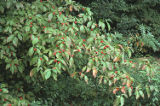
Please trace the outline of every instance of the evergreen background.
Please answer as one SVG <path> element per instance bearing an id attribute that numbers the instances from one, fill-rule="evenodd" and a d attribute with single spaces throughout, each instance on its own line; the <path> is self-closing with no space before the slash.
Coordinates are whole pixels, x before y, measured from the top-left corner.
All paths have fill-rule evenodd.
<path id="1" fill-rule="evenodd" d="M 139 25 L 143 24 L 144 26 L 149 28 L 153 35 L 160 41 L 160 0 L 75 0 L 78 2 L 86 6 L 89 6 L 93 12 L 94 13 L 94 17 L 96 20 L 103 19 L 111 19 L 112 22 L 110 24 L 113 32 L 117 31 L 127 36 L 131 35 L 131 33 L 138 33 L 138 31 Z"/>

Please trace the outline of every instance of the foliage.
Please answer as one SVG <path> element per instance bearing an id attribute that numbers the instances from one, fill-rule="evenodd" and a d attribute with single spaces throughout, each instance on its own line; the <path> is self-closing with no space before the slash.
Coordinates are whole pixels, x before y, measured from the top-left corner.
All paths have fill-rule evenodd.
<path id="1" fill-rule="evenodd" d="M 157 36 L 159 35 L 159 31 L 158 33 L 159 27 L 158 28 L 159 18 L 159 12 L 158 14 L 160 4 L 159 0 L 150 1 L 146 0 L 140 0 L 142 1 L 134 0 L 92 0 L 94 1 L 90 2 L 92 4 L 89 4 L 93 11 L 96 18 L 97 19 L 110 19 L 113 21 L 113 25 L 111 26 L 114 26 L 116 30 L 122 33 L 126 33 L 127 34 L 132 32 L 136 32 L 136 26 L 140 24 L 144 24 L 152 28 L 152 33 Z M 102 6 L 99 6 L 100 5 Z"/>
<path id="2" fill-rule="evenodd" d="M 144 25 L 140 25 L 139 27 L 140 31 L 139 29 L 140 32 L 135 35 L 131 35 L 127 41 L 130 47 L 132 47 L 135 55 L 137 55 L 136 58 L 139 54 L 140 57 L 140 54 L 144 54 L 151 53 L 152 50 L 155 52 L 160 50 L 160 44 L 150 31 L 151 30 L 147 28 L 149 27 L 145 27 Z"/>
<path id="3" fill-rule="evenodd" d="M 19 2 L 13 7 L 12 11 L 6 11 L 1 15 L 0 22 L 2 27 L 0 33 L 0 65 L 2 68 L 1 72 L 3 71 L 1 82 L 5 83 L 4 89 L 9 89 L 6 97 L 2 92 L 0 98 L 4 99 L 4 97 L 11 100 L 7 101 L 3 101 L 2 103 L 18 105 L 17 104 L 45 105 L 61 105 L 76 104 L 82 105 L 87 103 L 89 105 L 124 105 L 127 101 L 138 100 L 142 98 L 146 99 L 144 94 L 150 97 L 151 93 L 154 93 L 147 81 L 145 83 L 137 81 L 133 74 L 130 74 L 130 71 L 135 72 L 140 71 L 148 74 L 146 78 L 154 77 L 153 72 L 155 72 L 157 68 L 152 69 L 151 65 L 147 63 L 133 63 L 132 58 L 132 47 L 126 43 L 120 43 L 115 41 L 114 39 L 119 39 L 122 34 L 116 33 L 115 34 L 107 33 L 105 29 L 110 29 L 109 20 L 104 21 L 99 19 L 97 23 L 93 18 L 93 14 L 90 10 L 90 8 L 84 7 L 70 0 L 45 1 L 41 0 L 37 0 L 31 4 L 26 2 Z M 159 83 L 156 79 L 155 85 Z M 138 102 L 138 104 L 143 104 L 143 102 Z M 103 97 L 99 100 L 97 97 Z M 143 68 L 144 64 L 147 67 Z M 15 86 L 16 80 L 18 82 Z M 147 85 L 146 89 L 143 88 Z M 105 100 L 108 100 L 106 104 Z M 15 90 L 16 88 L 20 91 Z"/>
<path id="4" fill-rule="evenodd" d="M 143 24 L 147 27 L 150 28 L 150 31 L 156 39 L 155 38 L 154 42 L 159 42 L 160 40 L 160 36 L 159 38 L 160 33 L 159 30 L 160 16 L 159 12 L 158 12 L 160 8 L 159 9 L 160 4 L 159 0 L 153 0 L 155 1 L 149 0 L 139 0 L 141 1 L 135 0 L 90 0 L 90 2 L 86 3 L 82 1 L 76 0 L 83 4 L 91 6 L 90 7 L 94 14 L 94 18 L 97 20 L 102 19 L 111 19 L 112 22 L 110 22 L 112 28 L 111 31 L 114 32 L 118 32 L 122 33 L 124 37 L 131 37 L 132 40 L 132 35 L 136 35 L 138 32 L 139 36 L 141 34 L 138 30 L 142 30 L 138 28 Z M 152 45 L 152 46 L 148 53 L 153 53 L 157 47 L 156 46 L 153 50 L 153 44 L 149 44 L 148 46 Z M 137 52 L 137 55 L 139 55 L 139 51 L 135 51 Z M 140 38 L 137 39 L 141 39 L 141 36 Z M 151 43 L 153 41 L 152 39 Z M 145 41 L 144 41 L 142 42 L 147 42 Z M 135 41 L 134 43 L 136 43 Z"/>

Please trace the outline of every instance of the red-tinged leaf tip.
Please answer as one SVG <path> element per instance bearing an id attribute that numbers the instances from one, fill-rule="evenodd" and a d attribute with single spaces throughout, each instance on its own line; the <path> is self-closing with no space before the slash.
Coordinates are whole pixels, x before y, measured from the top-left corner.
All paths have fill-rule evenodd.
<path id="1" fill-rule="evenodd" d="M 121 92 L 124 93 L 126 92 L 125 89 L 124 85 L 121 89 Z"/>
<path id="2" fill-rule="evenodd" d="M 130 79 L 128 78 L 130 77 L 126 76 L 127 79 Z"/>
<path id="3" fill-rule="evenodd" d="M 34 51 L 37 51 L 36 47 L 35 49 L 34 47 Z"/>
<path id="4" fill-rule="evenodd" d="M 20 97 L 20 100 L 23 100 L 23 97 Z"/>
<path id="5" fill-rule="evenodd" d="M 114 89 L 113 92 L 113 94 L 116 94 L 117 90 L 118 89 Z"/>
<path id="6" fill-rule="evenodd" d="M 108 45 L 104 46 L 108 48 L 110 46 Z"/>
<path id="7" fill-rule="evenodd" d="M 54 62 L 56 63 L 57 61 L 55 58 Z"/>
<path id="8" fill-rule="evenodd" d="M 61 13 L 63 12 L 59 12 L 59 15 L 63 14 Z"/>
<path id="9" fill-rule="evenodd" d="M 102 39 L 101 43 L 105 42 L 103 41 Z"/>
<path id="10" fill-rule="evenodd" d="M 54 52 L 53 55 L 56 55 L 56 52 Z"/>

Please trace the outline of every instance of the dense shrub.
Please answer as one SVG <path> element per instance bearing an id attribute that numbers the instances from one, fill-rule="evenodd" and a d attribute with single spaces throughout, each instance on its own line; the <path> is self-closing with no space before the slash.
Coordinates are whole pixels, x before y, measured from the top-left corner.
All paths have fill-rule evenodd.
<path id="1" fill-rule="evenodd" d="M 134 35 L 140 34 L 138 35 L 143 36 L 139 30 L 141 30 L 139 26 L 142 24 L 150 29 L 150 31 L 153 35 L 155 39 L 151 39 L 151 41 L 148 41 L 147 49 L 149 47 L 147 54 L 148 53 L 153 54 L 151 53 L 155 52 L 155 48 L 149 48 L 152 47 L 154 45 L 150 43 L 149 42 L 160 42 L 159 31 L 160 15 L 158 11 L 159 11 L 159 7 L 160 3 L 159 0 L 150 1 L 146 0 L 140 0 L 142 1 L 134 0 L 89 0 L 89 2 L 85 2 L 80 0 L 76 0 L 85 5 L 89 5 L 94 14 L 94 18 L 97 20 L 102 19 L 110 19 L 111 21 L 110 23 L 112 28 L 111 29 L 112 32 L 119 32 L 123 34 L 123 40 L 126 36 L 128 40 L 130 36 L 132 40 L 132 37 L 136 38 L 138 37 Z M 142 53 L 140 51 L 136 51 L 137 56 L 138 55 Z M 146 43 L 146 39 L 142 39 L 141 41 Z M 160 46 L 158 46 L 158 50 L 156 51 L 159 51 Z M 141 39 L 141 37 L 140 37 L 137 39 Z M 137 43 L 135 42 L 134 42 L 132 43 Z"/>
<path id="2" fill-rule="evenodd" d="M 152 29 L 152 33 L 157 36 L 159 36 L 159 24 L 158 26 L 159 20 L 159 7 L 160 3 L 159 0 L 150 1 L 146 0 L 140 0 L 142 1 L 134 0 L 96 0 L 91 0 L 93 1 L 87 4 L 90 5 L 94 13 L 94 15 L 96 18 L 97 19 L 110 19 L 113 21 L 113 25 L 117 31 L 128 34 L 128 33 L 135 32 L 136 32 L 136 26 L 140 24 L 144 24 Z"/>

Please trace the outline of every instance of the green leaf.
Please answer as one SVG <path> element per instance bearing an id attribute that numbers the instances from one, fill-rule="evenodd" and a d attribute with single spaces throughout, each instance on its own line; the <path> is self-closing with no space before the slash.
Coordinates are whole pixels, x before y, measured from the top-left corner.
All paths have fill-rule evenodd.
<path id="1" fill-rule="evenodd" d="M 68 31 L 72 33 L 73 35 L 74 31 L 72 28 L 71 28 L 70 27 Z"/>
<path id="2" fill-rule="evenodd" d="M 10 68 L 10 64 L 7 64 L 6 66 L 6 70 Z"/>
<path id="3" fill-rule="evenodd" d="M 80 31 L 83 32 L 85 32 L 84 27 L 82 24 L 80 27 Z"/>
<path id="4" fill-rule="evenodd" d="M 94 29 L 95 28 L 95 24 L 92 24 L 91 28 Z"/>
<path id="5" fill-rule="evenodd" d="M 33 57 L 30 62 L 30 65 L 36 64 L 38 59 L 38 56 L 34 57 Z"/>
<path id="6" fill-rule="evenodd" d="M 93 31 L 92 30 L 90 34 L 92 37 L 96 37 L 96 33 Z"/>
<path id="7" fill-rule="evenodd" d="M 109 19 L 107 19 L 105 20 L 107 24 L 108 30 L 109 32 L 111 30 L 111 26 L 110 26 L 109 22 L 113 22 Z"/>
<path id="8" fill-rule="evenodd" d="M 7 8 L 9 9 L 11 5 L 11 2 L 9 0 L 6 5 Z"/>
<path id="9" fill-rule="evenodd" d="M 38 60 L 37 67 L 39 68 L 41 64 L 41 60 L 39 58 Z"/>
<path id="10" fill-rule="evenodd" d="M 18 10 L 21 6 L 20 3 L 16 3 L 16 6 Z"/>
<path id="11" fill-rule="evenodd" d="M 67 37 L 66 40 L 66 44 L 70 49 L 70 47 L 72 43 L 70 37 Z"/>
<path id="12" fill-rule="evenodd" d="M 94 39 L 95 38 L 91 37 L 87 39 L 87 43 L 91 44 L 94 40 Z"/>
<path id="13" fill-rule="evenodd" d="M 7 42 L 11 42 L 13 40 L 14 36 L 15 35 L 11 35 L 7 38 Z"/>
<path id="14" fill-rule="evenodd" d="M 56 59 L 59 61 L 66 66 L 67 66 L 66 62 L 62 59 Z"/>
<path id="15" fill-rule="evenodd" d="M 137 100 L 140 96 L 138 91 L 136 89 L 136 98 Z"/>
<path id="16" fill-rule="evenodd" d="M 18 67 L 19 72 L 21 72 L 21 74 L 24 70 L 24 67 L 21 65 L 19 66 Z"/>
<path id="17" fill-rule="evenodd" d="M 18 42 L 18 41 L 17 37 L 15 37 L 12 42 L 13 42 L 13 45 L 16 46 L 17 46 Z"/>
<path id="18" fill-rule="evenodd" d="M 25 29 L 26 32 L 29 32 L 30 31 L 30 27 L 28 26 L 26 26 Z"/>
<path id="19" fill-rule="evenodd" d="M 48 16 L 48 20 L 51 20 L 53 18 L 53 14 L 51 12 Z"/>
<path id="20" fill-rule="evenodd" d="M 0 7 L 0 12 L 3 13 L 4 13 L 4 9 L 1 5 Z"/>
<path id="21" fill-rule="evenodd" d="M 47 62 L 49 60 L 47 56 L 45 55 L 43 55 L 44 58 Z"/>
<path id="22" fill-rule="evenodd" d="M 31 56 L 33 55 L 34 51 L 33 47 L 32 46 L 29 50 L 28 55 Z"/>
<path id="23" fill-rule="evenodd" d="M 133 95 L 132 94 L 132 89 L 130 87 L 128 90 L 129 96 Z"/>
<path id="24" fill-rule="evenodd" d="M 150 92 L 149 87 L 150 86 L 146 85 L 146 91 L 149 99 L 150 96 Z"/>
<path id="25" fill-rule="evenodd" d="M 12 73 L 13 74 L 15 70 L 13 64 L 10 68 L 10 70 Z"/>
<path id="26" fill-rule="evenodd" d="M 139 91 L 139 93 L 144 100 L 144 93 L 141 91 Z"/>
<path id="27" fill-rule="evenodd" d="M 65 56 L 68 61 L 69 59 L 69 55 L 66 51 L 65 53 Z"/>
<path id="28" fill-rule="evenodd" d="M 92 23 L 92 21 L 91 21 L 87 23 L 87 27 L 91 27 Z"/>
<path id="29" fill-rule="evenodd" d="M 34 38 L 32 41 L 32 43 L 34 46 L 37 42 L 38 44 L 38 38 Z"/>
<path id="30" fill-rule="evenodd" d="M 70 66 L 71 68 L 74 64 L 74 61 L 72 56 L 69 61 Z"/>
<path id="31" fill-rule="evenodd" d="M 6 84 L 1 83 L 0 86 L 0 88 L 4 88 L 7 87 Z"/>
<path id="32" fill-rule="evenodd" d="M 88 84 L 88 77 L 86 76 L 84 76 L 84 79 L 87 84 Z"/>
<path id="33" fill-rule="evenodd" d="M 130 49 L 128 47 L 127 49 L 129 59 L 130 58 L 132 54 Z"/>
<path id="34" fill-rule="evenodd" d="M 107 22 L 108 31 L 112 30 L 111 29 L 111 27 L 109 23 Z"/>
<path id="35" fill-rule="evenodd" d="M 152 91 L 154 91 L 154 86 L 152 84 L 150 87 L 151 92 Z"/>
<path id="36" fill-rule="evenodd" d="M 53 62 L 53 60 L 50 60 L 48 63 L 48 65 L 52 64 Z"/>
<path id="37" fill-rule="evenodd" d="M 87 12 L 89 15 L 90 17 L 92 14 L 92 13 L 90 9 L 91 8 L 86 8 Z"/>
<path id="38" fill-rule="evenodd" d="M 84 72 L 87 68 L 85 65 L 82 69 L 82 72 Z"/>
<path id="39" fill-rule="evenodd" d="M 52 55 L 52 51 L 48 51 L 50 52 L 48 54 L 50 58 Z"/>
<path id="40" fill-rule="evenodd" d="M 0 26 L 0 32 L 2 32 L 2 26 Z"/>
<path id="41" fill-rule="evenodd" d="M 46 71 L 45 69 L 44 75 L 45 73 L 45 78 L 46 80 L 50 78 L 51 74 L 51 69 L 47 69 Z"/>
<path id="42" fill-rule="evenodd" d="M 124 104 L 124 98 L 125 97 L 121 96 L 121 106 L 125 105 Z"/>
<path id="43" fill-rule="evenodd" d="M 21 40 L 22 40 L 22 37 L 19 33 L 18 35 L 18 39 Z"/>
<path id="44" fill-rule="evenodd" d="M 109 81 L 109 86 L 113 85 L 112 84 L 112 81 L 110 79 Z"/>
<path id="45" fill-rule="evenodd" d="M 104 30 L 105 28 L 105 24 L 103 22 L 99 21 L 99 27 L 103 28 L 101 29 Z"/>
<path id="46" fill-rule="evenodd" d="M 44 5 L 43 7 L 43 12 L 46 12 L 47 10 L 47 9 Z"/>
<path id="47" fill-rule="evenodd" d="M 121 99 L 120 96 L 117 96 L 113 104 L 113 106 L 119 106 L 120 100 Z"/>
<path id="48" fill-rule="evenodd" d="M 85 22 L 86 22 L 88 17 L 87 16 L 83 16 L 84 23 Z"/>
<path id="49" fill-rule="evenodd" d="M 92 67 L 94 63 L 93 59 L 90 59 L 88 63 L 88 67 L 91 68 L 92 68 Z"/>
<path id="50" fill-rule="evenodd" d="M 34 25 L 32 28 L 33 32 L 33 34 L 37 34 L 37 29 Z"/>
<path id="51" fill-rule="evenodd" d="M 53 76 L 54 80 L 57 80 L 57 74 L 53 74 Z"/>
<path id="52" fill-rule="evenodd" d="M 2 89 L 3 93 L 6 93 L 10 92 L 6 89 L 4 88 Z"/>

